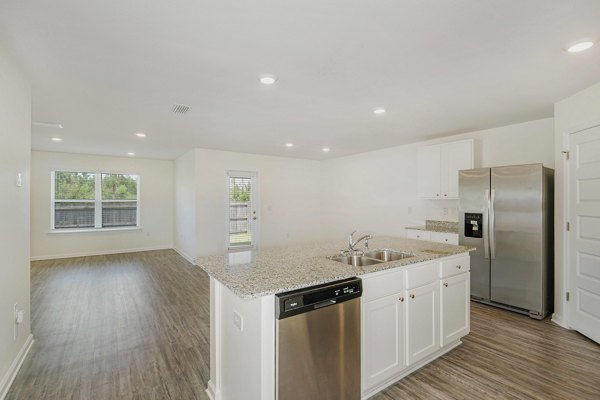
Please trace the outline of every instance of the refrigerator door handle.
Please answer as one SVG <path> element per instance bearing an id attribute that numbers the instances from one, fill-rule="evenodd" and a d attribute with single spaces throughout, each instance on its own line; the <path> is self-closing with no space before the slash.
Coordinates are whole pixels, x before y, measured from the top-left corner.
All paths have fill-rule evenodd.
<path id="1" fill-rule="evenodd" d="M 484 255 L 485 259 L 490 259 L 489 244 L 488 224 L 489 218 L 490 196 L 489 189 L 485 189 L 484 202 L 485 208 L 483 214 L 482 228 L 483 230 L 482 235 L 483 233 Z"/>
<path id="2" fill-rule="evenodd" d="M 489 242 L 490 258 L 495 259 L 496 248 L 495 243 L 495 189 L 491 189 L 490 194 L 489 218 Z"/>

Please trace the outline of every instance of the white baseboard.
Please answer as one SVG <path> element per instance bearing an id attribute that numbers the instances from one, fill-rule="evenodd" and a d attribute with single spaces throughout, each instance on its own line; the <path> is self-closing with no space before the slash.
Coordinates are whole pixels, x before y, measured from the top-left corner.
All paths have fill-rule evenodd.
<path id="1" fill-rule="evenodd" d="M 220 392 L 217 391 L 214 384 L 213 383 L 210 379 L 207 385 L 206 393 L 210 400 L 221 400 L 221 397 Z"/>
<path id="2" fill-rule="evenodd" d="M 555 313 L 553 313 L 552 316 L 551 320 L 556 324 L 566 329 L 571 329 L 566 323 L 566 322 L 562 316 L 562 315 Z"/>
<path id="3" fill-rule="evenodd" d="M 19 352 L 6 373 L 0 382 L 0 400 L 4 400 L 15 378 L 25 359 L 31 348 L 34 341 L 32 333 L 30 334 Z"/>
<path id="4" fill-rule="evenodd" d="M 196 265 L 196 264 L 193 257 L 192 257 L 180 249 L 176 248 L 178 247 L 173 247 L 174 252 L 175 251 L 181 256 L 189 262 L 194 265 Z"/>
<path id="5" fill-rule="evenodd" d="M 168 245 L 166 246 L 156 246 L 136 248 L 124 249 L 119 249 L 98 251 L 94 251 L 74 253 L 40 256 L 34 256 L 30 257 L 30 261 L 48 260 L 55 259 L 68 258 L 89 256 L 93 256 L 115 254 L 137 252 L 159 250 L 163 250 L 170 249 L 173 247 Z"/>

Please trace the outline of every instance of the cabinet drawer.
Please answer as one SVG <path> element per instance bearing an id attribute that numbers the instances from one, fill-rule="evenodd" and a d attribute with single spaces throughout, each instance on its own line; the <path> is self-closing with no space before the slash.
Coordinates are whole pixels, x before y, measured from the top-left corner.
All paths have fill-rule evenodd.
<path id="1" fill-rule="evenodd" d="M 431 232 L 431 241 L 436 242 L 458 245 L 459 241 L 458 234 L 453 233 L 435 232 Z"/>
<path id="2" fill-rule="evenodd" d="M 433 263 L 427 264 L 416 267 L 415 268 L 407 269 L 406 284 L 407 282 L 407 289 L 417 288 L 426 284 L 437 281 L 439 278 L 439 265 L 438 261 Z"/>
<path id="3" fill-rule="evenodd" d="M 444 278 L 456 275 L 461 273 L 470 271 L 470 256 L 462 256 L 464 257 L 455 258 L 441 262 L 441 277 Z"/>
<path id="4" fill-rule="evenodd" d="M 431 238 L 431 232 L 427 231 L 419 230 L 407 229 L 407 238 L 414 239 L 425 240 L 429 241 Z"/>
<path id="5" fill-rule="evenodd" d="M 362 278 L 363 293 L 362 298 L 363 303 L 369 301 L 382 298 L 403 291 L 405 286 L 404 270 L 394 270 L 365 275 Z"/>

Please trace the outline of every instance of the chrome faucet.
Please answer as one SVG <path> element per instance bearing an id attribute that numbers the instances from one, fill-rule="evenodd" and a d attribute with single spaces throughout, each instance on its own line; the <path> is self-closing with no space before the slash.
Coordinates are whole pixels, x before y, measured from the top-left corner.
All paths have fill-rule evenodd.
<path id="1" fill-rule="evenodd" d="M 361 237 L 354 241 L 353 235 L 358 231 L 354 230 L 353 232 L 349 234 L 348 239 L 348 250 L 346 251 L 353 252 L 357 251 L 356 247 L 360 242 L 364 240 L 365 241 L 364 250 L 368 250 L 368 242 L 371 238 L 372 240 L 372 235 L 368 234 Z"/>

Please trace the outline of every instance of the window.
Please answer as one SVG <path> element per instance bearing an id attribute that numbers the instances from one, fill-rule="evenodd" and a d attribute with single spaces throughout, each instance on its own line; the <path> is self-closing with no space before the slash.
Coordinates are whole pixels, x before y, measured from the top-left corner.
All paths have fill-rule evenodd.
<path id="1" fill-rule="evenodd" d="M 256 244 L 257 221 L 256 204 L 256 174 L 244 172 L 228 172 L 228 213 L 227 219 L 228 227 L 228 244 L 229 248 L 251 247 Z"/>
<path id="2" fill-rule="evenodd" d="M 53 171 L 52 175 L 52 230 L 75 229 L 94 229 L 132 227 L 139 226 L 139 176 L 130 174 Z"/>

